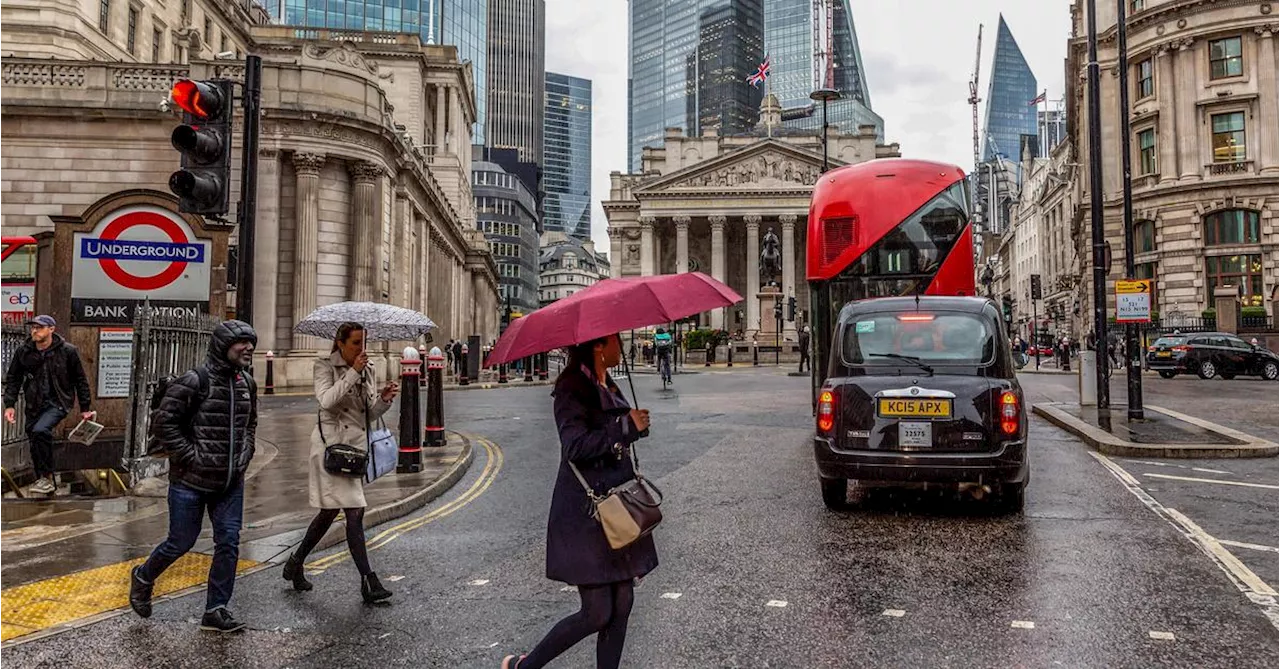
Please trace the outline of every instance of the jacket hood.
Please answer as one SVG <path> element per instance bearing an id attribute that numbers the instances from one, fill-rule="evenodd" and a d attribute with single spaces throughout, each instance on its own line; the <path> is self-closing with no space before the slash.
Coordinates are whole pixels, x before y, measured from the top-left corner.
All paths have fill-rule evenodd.
<path id="1" fill-rule="evenodd" d="M 227 358 L 227 353 L 231 345 L 239 341 L 250 341 L 256 345 L 258 339 L 255 331 L 249 324 L 238 320 L 227 320 L 216 326 L 212 332 L 208 352 L 207 365 L 211 371 L 229 374 L 232 370 L 232 365 Z"/>

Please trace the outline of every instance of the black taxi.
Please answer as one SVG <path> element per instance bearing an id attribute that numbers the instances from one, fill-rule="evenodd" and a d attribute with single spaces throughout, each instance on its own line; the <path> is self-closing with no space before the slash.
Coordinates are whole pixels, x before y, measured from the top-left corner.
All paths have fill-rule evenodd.
<path id="1" fill-rule="evenodd" d="M 835 325 L 826 379 L 819 391 L 814 446 L 823 500 L 832 509 L 846 506 L 848 481 L 909 486 L 932 484 L 955 486 L 981 498 L 988 494 L 1008 512 L 1022 510 L 1029 473 L 1026 445 L 1028 411 L 997 304 L 985 298 L 921 296 L 883 298 L 851 302 L 842 309 Z"/>

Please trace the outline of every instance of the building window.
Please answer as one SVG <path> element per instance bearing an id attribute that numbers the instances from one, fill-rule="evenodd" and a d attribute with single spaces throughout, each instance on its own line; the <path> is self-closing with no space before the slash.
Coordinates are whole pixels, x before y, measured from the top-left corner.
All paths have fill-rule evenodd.
<path id="1" fill-rule="evenodd" d="M 128 10 L 127 21 L 127 26 L 126 41 L 127 51 L 132 55 L 136 55 L 137 29 L 138 10 L 131 6 Z"/>
<path id="2" fill-rule="evenodd" d="M 1204 240 L 1206 246 L 1249 243 L 1255 244 L 1260 242 L 1259 225 L 1259 215 L 1256 211 L 1242 210 L 1225 210 L 1211 214 L 1205 218 L 1205 229 Z"/>
<path id="3" fill-rule="evenodd" d="M 1135 251 L 1138 253 L 1144 253 L 1156 251 L 1156 244 L 1155 221 L 1151 220 L 1140 220 L 1135 222 L 1134 227 L 1134 237 Z"/>
<path id="4" fill-rule="evenodd" d="M 203 40 L 206 45 L 211 45 L 213 41 L 212 38 L 212 23 L 210 18 L 206 16 L 203 21 Z"/>
<path id="5" fill-rule="evenodd" d="M 162 47 L 163 33 L 161 29 L 157 28 L 153 29 L 152 52 L 151 58 L 152 62 L 158 63 L 161 61 L 162 53 L 161 54 Z"/>
<path id="6" fill-rule="evenodd" d="M 1243 111 L 1212 115 L 1212 133 L 1213 163 L 1227 163 L 1244 161 L 1246 156 L 1245 117 Z"/>
<path id="7" fill-rule="evenodd" d="M 1153 61 L 1149 58 L 1138 63 L 1137 68 L 1137 85 L 1136 96 L 1139 100 L 1154 95 L 1153 76 Z"/>
<path id="8" fill-rule="evenodd" d="M 1131 0 L 1130 7 L 1130 12 L 1135 13 L 1143 10 L 1145 6 L 1145 0 Z"/>
<path id="9" fill-rule="evenodd" d="M 1244 304 L 1253 306 L 1262 304 L 1263 296 L 1262 255 L 1252 255 L 1214 256 L 1206 257 L 1207 303 L 1213 305 L 1215 288 L 1222 286 L 1234 286 L 1239 287 L 1244 298 Z"/>
<path id="10" fill-rule="evenodd" d="M 228 38 L 224 33 L 220 38 L 220 47 L 219 51 L 224 52 L 228 51 Z"/>
<path id="11" fill-rule="evenodd" d="M 1138 133 L 1138 138 L 1140 165 L 1140 175 L 1153 175 L 1157 173 L 1157 168 L 1155 134 L 1154 129 L 1146 129 Z"/>
<path id="12" fill-rule="evenodd" d="M 1241 76 L 1243 72 L 1241 41 L 1240 36 L 1210 41 L 1209 48 L 1211 79 L 1217 79 L 1237 76 Z"/>
<path id="13" fill-rule="evenodd" d="M 100 0 L 99 7 L 99 28 L 103 33 L 107 33 L 109 28 L 109 21 L 111 5 L 109 0 Z"/>

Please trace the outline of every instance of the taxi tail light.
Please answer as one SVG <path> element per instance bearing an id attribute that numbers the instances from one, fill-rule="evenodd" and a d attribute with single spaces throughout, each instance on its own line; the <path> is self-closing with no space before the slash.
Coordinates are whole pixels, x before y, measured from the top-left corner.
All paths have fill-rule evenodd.
<path id="1" fill-rule="evenodd" d="M 1007 435 L 1011 435 L 1016 434 L 1019 428 L 1020 418 L 1020 404 L 1017 395 L 1011 391 L 1006 391 L 1001 394 L 1000 401 L 1000 411 L 999 415 L 1001 431 Z"/>
<path id="2" fill-rule="evenodd" d="M 1171 350 L 1181 352 L 1186 352 L 1191 350 L 1189 346 L 1185 345 L 1178 345 L 1171 347 Z"/>
<path id="3" fill-rule="evenodd" d="M 1150 352 L 1154 352 L 1157 351 L 1157 347 L 1154 345 L 1150 345 L 1147 350 Z"/>
<path id="4" fill-rule="evenodd" d="M 897 317 L 898 320 L 904 322 L 931 322 L 935 320 L 935 316 L 932 314 L 902 314 Z"/>
<path id="5" fill-rule="evenodd" d="M 817 428 L 820 433 L 830 433 L 834 426 L 836 410 L 836 401 L 834 392 L 829 389 L 825 389 L 820 392 L 817 411 Z"/>

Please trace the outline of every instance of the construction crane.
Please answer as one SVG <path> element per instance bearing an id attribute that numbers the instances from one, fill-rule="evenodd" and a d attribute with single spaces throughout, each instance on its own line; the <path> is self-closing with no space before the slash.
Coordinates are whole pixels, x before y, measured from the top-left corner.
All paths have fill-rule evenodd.
<path id="1" fill-rule="evenodd" d="M 974 165 L 975 171 L 980 160 L 979 118 L 978 105 L 981 100 L 978 94 L 982 33 L 983 27 L 980 23 L 978 34 L 974 66 L 969 84 L 970 95 L 968 99 L 972 112 L 972 121 Z"/>

